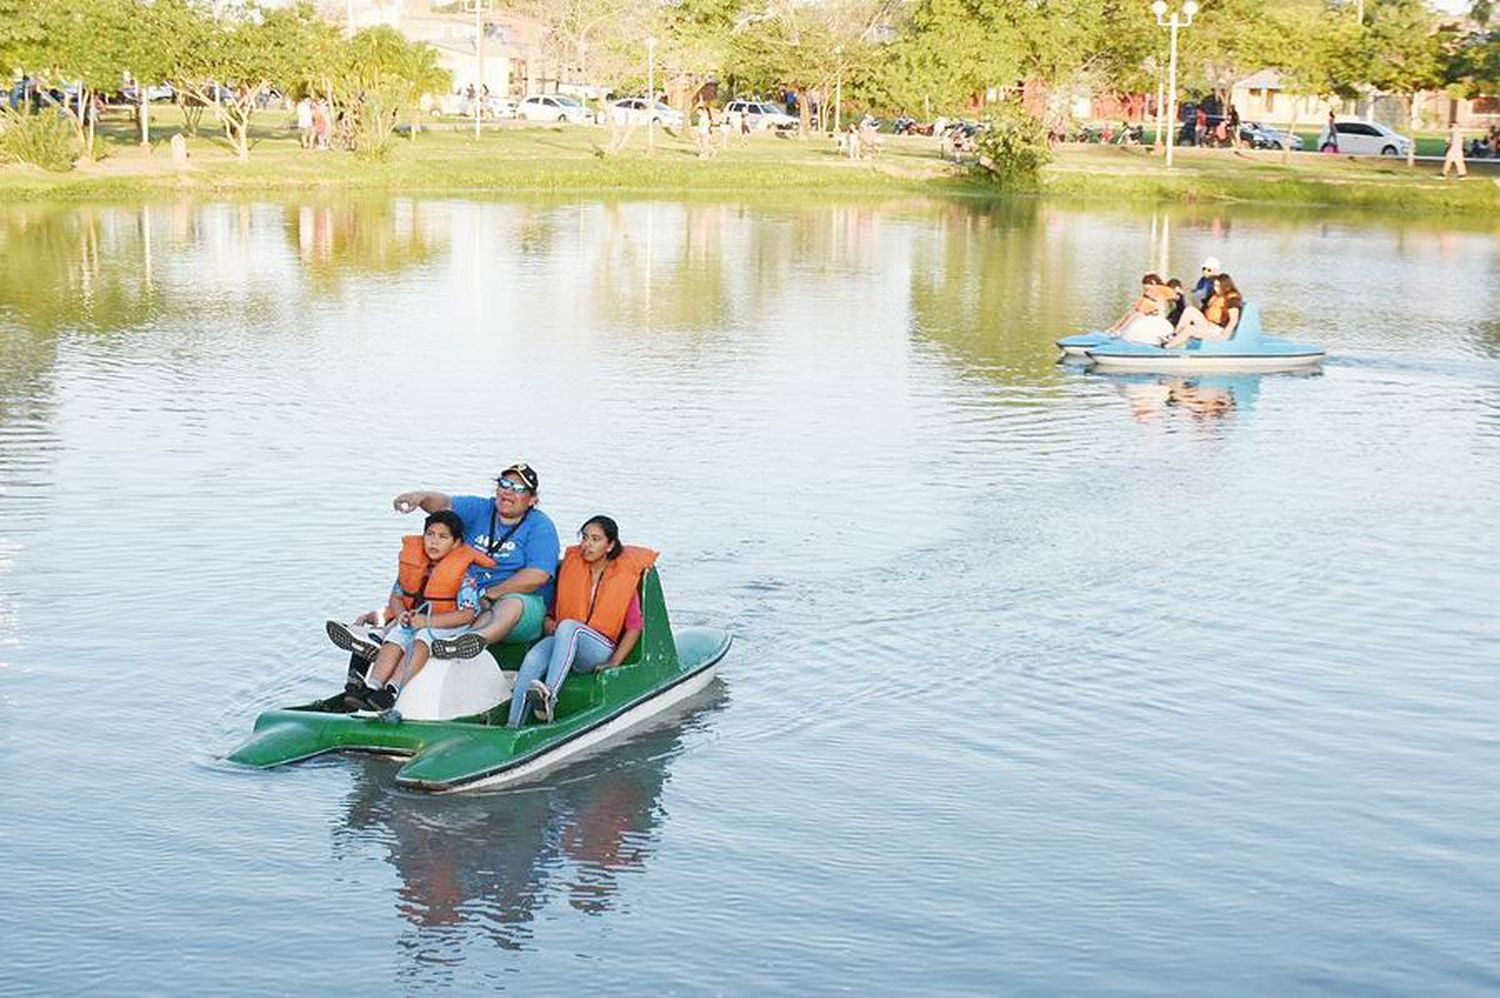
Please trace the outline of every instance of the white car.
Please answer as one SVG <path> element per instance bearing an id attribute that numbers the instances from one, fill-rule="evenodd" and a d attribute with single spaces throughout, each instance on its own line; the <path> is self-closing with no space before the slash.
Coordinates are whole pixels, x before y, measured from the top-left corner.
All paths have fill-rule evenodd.
<path id="1" fill-rule="evenodd" d="M 594 115 L 585 105 L 573 98 L 562 94 L 528 95 L 519 106 L 518 117 L 531 121 L 544 121 L 564 123 L 593 123 Z"/>
<path id="2" fill-rule="evenodd" d="M 611 120 L 617 124 L 643 124 L 654 120 L 657 124 L 680 129 L 684 121 L 683 113 L 665 104 L 658 102 L 652 107 L 645 98 L 634 97 L 620 99 L 610 103 L 607 110 Z"/>
<path id="3" fill-rule="evenodd" d="M 725 115 L 744 114 L 750 128 L 759 130 L 796 128 L 800 123 L 798 119 L 786 113 L 775 105 L 765 102 L 746 100 L 732 100 L 725 107 Z"/>
<path id="4" fill-rule="evenodd" d="M 1379 123 L 1354 120 L 1337 120 L 1334 124 L 1337 133 L 1336 144 L 1338 153 L 1350 155 L 1406 156 L 1412 147 L 1412 140 Z M 1329 143 L 1329 128 L 1325 125 L 1318 139 L 1317 147 L 1320 151 Z"/>

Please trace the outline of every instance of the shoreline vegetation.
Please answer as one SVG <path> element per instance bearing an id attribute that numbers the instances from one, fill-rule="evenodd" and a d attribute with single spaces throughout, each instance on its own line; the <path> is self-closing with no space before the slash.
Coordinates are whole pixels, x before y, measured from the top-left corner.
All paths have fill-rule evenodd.
<path id="1" fill-rule="evenodd" d="M 128 128 L 102 129 L 106 156 L 62 174 L 18 165 L 0 166 L 0 202 L 127 200 L 187 194 L 213 196 L 331 191 L 381 191 L 394 194 L 519 193 L 717 193 L 758 192 L 916 195 L 1003 198 L 1009 195 L 973 171 L 940 158 L 936 138 L 884 135 L 874 158 L 855 162 L 839 154 L 831 137 L 819 135 L 805 140 L 763 133 L 735 137 L 711 159 L 699 159 L 692 136 L 657 130 L 654 154 L 647 156 L 645 128 L 637 128 L 621 151 L 605 155 L 610 133 L 601 127 L 488 123 L 477 142 L 468 123 L 449 118 L 427 126 L 414 141 L 402 139 L 386 162 L 368 162 L 343 151 L 303 151 L 285 115 L 268 112 L 255 128 L 253 154 L 242 164 L 222 137 L 204 135 L 188 140 L 189 162 L 175 165 L 166 139 L 177 129 L 163 126 L 151 148 L 132 143 Z M 1330 156 L 1320 154 L 1218 149 L 1180 149 L 1172 172 L 1148 148 L 1089 146 L 1060 146 L 1042 172 L 1038 194 L 1070 199 L 1165 204 L 1238 203 L 1379 210 L 1404 214 L 1459 214 L 1500 211 L 1500 173 L 1480 162 L 1465 181 L 1441 180 L 1438 163 Z"/>

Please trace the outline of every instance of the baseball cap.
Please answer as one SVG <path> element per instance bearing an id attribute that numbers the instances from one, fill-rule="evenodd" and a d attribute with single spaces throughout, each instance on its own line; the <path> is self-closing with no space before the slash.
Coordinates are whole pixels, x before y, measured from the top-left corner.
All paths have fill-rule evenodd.
<path id="1" fill-rule="evenodd" d="M 539 482 L 537 472 L 524 462 L 516 462 L 508 467 L 496 477 L 497 483 L 500 478 L 509 476 L 525 483 L 533 492 L 537 490 Z"/>

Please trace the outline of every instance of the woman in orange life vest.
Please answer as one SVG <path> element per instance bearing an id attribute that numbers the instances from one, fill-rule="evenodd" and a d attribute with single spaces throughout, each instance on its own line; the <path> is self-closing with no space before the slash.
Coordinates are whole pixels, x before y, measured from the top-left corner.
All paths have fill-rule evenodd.
<path id="1" fill-rule="evenodd" d="M 569 671 L 589 672 L 619 665 L 635 647 L 643 628 L 638 591 L 642 573 L 655 562 L 656 552 L 620 544 L 617 523 L 608 516 L 591 516 L 580 529 L 580 543 L 567 549 L 558 572 L 555 608 L 544 624 L 546 635 L 528 652 L 518 672 L 513 692 L 508 724 L 514 728 L 522 725 L 528 702 L 535 697 L 539 719 L 551 722 L 558 692 Z"/>
<path id="2" fill-rule="evenodd" d="M 383 613 L 370 612 L 357 618 L 353 627 L 334 621 L 327 622 L 327 632 L 336 645 L 364 659 L 374 661 L 364 679 L 352 674 L 345 688 L 345 703 L 352 709 L 388 710 L 393 706 L 402 686 L 425 667 L 435 639 L 452 637 L 464 631 L 478 613 L 479 594 L 470 570 L 473 565 L 489 568 L 495 564 L 486 554 L 464 543 L 463 521 L 451 510 L 441 510 L 426 517 L 423 534 L 404 537 L 398 564 L 398 576 Z M 378 626 L 382 617 L 392 622 L 380 637 L 378 651 L 369 634 L 370 625 Z"/>
<path id="3" fill-rule="evenodd" d="M 1173 335 L 1161 345 L 1170 348 L 1184 346 L 1193 338 L 1205 341 L 1222 341 L 1230 339 L 1236 330 L 1243 311 L 1244 303 L 1242 296 L 1230 275 L 1221 272 L 1213 276 L 1212 292 L 1201 312 L 1190 306 L 1184 308 Z"/>

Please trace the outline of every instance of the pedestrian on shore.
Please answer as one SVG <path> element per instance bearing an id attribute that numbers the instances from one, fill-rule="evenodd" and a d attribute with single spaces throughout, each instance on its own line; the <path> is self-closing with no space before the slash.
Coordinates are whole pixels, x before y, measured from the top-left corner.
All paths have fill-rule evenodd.
<path id="1" fill-rule="evenodd" d="M 1338 135 L 1334 111 L 1330 109 L 1328 113 L 1325 129 L 1319 148 L 1319 152 L 1338 153 Z"/>
<path id="2" fill-rule="evenodd" d="M 319 150 L 327 150 L 330 124 L 326 103 L 320 100 L 313 103 L 312 112 L 312 125 L 314 136 L 315 148 Z"/>
<path id="3" fill-rule="evenodd" d="M 712 121 L 710 111 L 706 103 L 700 103 L 695 111 L 694 126 L 698 158 L 703 159 L 713 158 L 716 154 L 711 138 Z"/>
<path id="4" fill-rule="evenodd" d="M 1462 132 L 1455 119 L 1450 125 L 1449 141 L 1444 160 L 1441 176 L 1446 180 L 1449 175 L 1450 169 L 1454 170 L 1459 179 L 1465 179 L 1467 172 L 1464 153 Z"/>
<path id="5" fill-rule="evenodd" d="M 311 149 L 313 141 L 313 103 L 309 96 L 304 96 L 296 103 L 296 125 L 298 130 L 299 146 L 304 150 Z"/>

